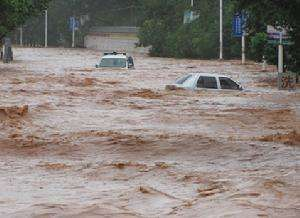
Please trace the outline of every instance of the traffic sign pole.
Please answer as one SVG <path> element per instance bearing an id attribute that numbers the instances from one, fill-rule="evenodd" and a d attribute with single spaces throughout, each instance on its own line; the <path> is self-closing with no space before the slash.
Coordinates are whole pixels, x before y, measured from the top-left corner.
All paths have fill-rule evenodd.
<path id="1" fill-rule="evenodd" d="M 242 39 L 242 64 L 245 64 L 246 60 L 245 49 L 245 32 L 243 32 Z"/>
<path id="2" fill-rule="evenodd" d="M 75 18 L 73 18 L 72 21 L 72 48 L 75 48 Z"/>
<path id="3" fill-rule="evenodd" d="M 20 29 L 20 46 L 23 46 L 23 26 L 21 26 Z"/>
<path id="4" fill-rule="evenodd" d="M 243 13 L 238 13 L 234 16 L 233 23 L 233 36 L 236 37 L 241 38 L 241 48 L 242 46 L 241 52 L 242 64 L 245 64 L 246 62 L 246 42 L 245 44 L 246 38 L 246 15 Z"/>
<path id="5" fill-rule="evenodd" d="M 282 33 L 280 33 L 280 42 L 278 48 L 278 73 L 283 73 L 283 45 L 282 41 L 283 43 L 282 37 Z"/>

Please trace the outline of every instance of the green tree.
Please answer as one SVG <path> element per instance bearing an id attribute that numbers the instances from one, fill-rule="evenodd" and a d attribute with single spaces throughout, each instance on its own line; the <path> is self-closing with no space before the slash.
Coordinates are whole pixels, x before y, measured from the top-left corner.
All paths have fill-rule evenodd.
<path id="1" fill-rule="evenodd" d="M 37 15 L 43 11 L 46 7 L 49 0 L 1 0 L 0 3 L 0 43 L 2 40 L 2 38 L 12 31 L 18 26 L 24 23 L 29 17 Z"/>
<path id="2" fill-rule="evenodd" d="M 155 0 L 151 1 L 142 1 L 140 2 L 142 10 L 144 14 L 141 18 L 141 28 L 139 37 L 141 45 L 147 46 L 151 46 L 151 54 L 157 56 L 181 57 L 200 58 L 215 58 L 218 56 L 219 40 L 219 2 L 217 1 L 206 0 L 196 1 L 192 9 L 190 5 L 190 1 L 174 0 L 167 1 L 161 0 Z M 224 50 L 227 58 L 237 57 L 240 53 L 240 41 L 237 39 L 232 37 L 231 31 L 232 23 L 232 19 L 234 12 L 234 5 L 232 1 L 225 1 L 224 14 Z M 185 10 L 191 10 L 196 11 L 200 17 L 189 24 L 183 24 L 183 15 Z"/>
<path id="3" fill-rule="evenodd" d="M 252 36 L 260 32 L 266 32 L 267 25 L 280 26 L 286 28 L 290 31 L 291 39 L 293 42 L 295 44 L 285 49 L 291 54 L 291 58 L 287 61 L 290 69 L 296 71 L 300 71 L 300 61 L 299 63 L 300 55 L 300 0 L 262 0 L 258 1 L 250 0 L 235 0 L 236 8 L 238 10 L 245 10 L 249 13 L 248 27 L 248 31 Z"/>
<path id="4" fill-rule="evenodd" d="M 141 27 L 139 37 L 141 46 L 151 46 L 150 54 L 157 56 L 180 56 L 177 51 L 176 46 L 177 39 L 176 32 L 182 24 L 183 18 L 183 13 L 186 7 L 185 1 L 178 0 L 160 1 L 162 0 L 144 1 L 140 0 L 139 3 L 139 9 L 144 12 L 140 19 L 141 23 Z"/>

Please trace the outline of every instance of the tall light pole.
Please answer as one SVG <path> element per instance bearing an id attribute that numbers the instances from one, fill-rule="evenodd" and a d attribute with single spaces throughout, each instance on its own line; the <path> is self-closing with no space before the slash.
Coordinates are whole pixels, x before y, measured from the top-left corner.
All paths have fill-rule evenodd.
<path id="1" fill-rule="evenodd" d="M 223 0 L 220 0 L 220 50 L 219 59 L 221 59 L 222 61 L 223 57 Z"/>
<path id="2" fill-rule="evenodd" d="M 20 29 L 20 46 L 23 46 L 23 26 L 21 26 Z"/>
<path id="3" fill-rule="evenodd" d="M 194 0 L 191 0 L 191 7 L 195 6 L 194 5 Z"/>
<path id="4" fill-rule="evenodd" d="M 75 21 L 76 23 L 75 15 L 72 19 L 72 25 L 71 23 L 72 27 L 72 48 L 75 48 Z"/>
<path id="5" fill-rule="evenodd" d="M 48 10 L 45 10 L 45 48 L 49 47 L 48 46 Z"/>
<path id="6" fill-rule="evenodd" d="M 282 73 L 284 72 L 283 59 L 284 52 L 283 49 L 283 34 L 284 33 L 280 32 L 280 39 L 278 49 L 278 73 Z"/>
<path id="7" fill-rule="evenodd" d="M 77 0 L 73 0 L 72 3 L 73 3 L 72 6 L 73 16 L 71 20 L 72 24 L 71 23 L 72 27 L 72 48 L 75 48 L 75 26 L 76 28 L 75 24 L 76 25 L 75 21 L 76 23 L 75 12 L 75 1 Z"/>

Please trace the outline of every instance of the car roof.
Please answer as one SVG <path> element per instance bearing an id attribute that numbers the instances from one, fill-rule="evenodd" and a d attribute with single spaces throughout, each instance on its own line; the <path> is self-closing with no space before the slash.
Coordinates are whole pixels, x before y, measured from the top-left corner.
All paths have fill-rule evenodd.
<path id="1" fill-rule="evenodd" d="M 228 76 L 215 73 L 211 73 L 197 72 L 192 72 L 194 73 L 190 73 L 190 75 L 199 76 L 215 77 L 222 77 L 231 78 Z"/>
<path id="2" fill-rule="evenodd" d="M 107 58 L 111 59 L 118 58 L 116 59 L 123 58 L 127 58 L 127 56 L 123 54 L 117 54 L 115 55 L 105 55 L 101 58 Z"/>

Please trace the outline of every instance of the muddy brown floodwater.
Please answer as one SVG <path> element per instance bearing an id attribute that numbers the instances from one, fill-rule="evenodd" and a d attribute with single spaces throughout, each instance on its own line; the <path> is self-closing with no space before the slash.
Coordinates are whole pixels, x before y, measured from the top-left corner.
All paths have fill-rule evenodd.
<path id="1" fill-rule="evenodd" d="M 0 217 L 191 217 L 300 217 L 299 168 L 300 128 L 300 92 L 277 91 L 275 68 L 270 65 L 267 72 L 260 72 L 261 66 L 252 62 L 242 67 L 238 61 L 212 61 L 165 59 L 135 55 L 136 70 L 102 70 L 93 68 L 101 53 L 86 50 L 15 48 L 16 61 L 11 64 L 0 64 Z M 242 92 L 228 91 L 203 91 L 165 90 L 165 86 L 186 73 L 194 71 L 220 72 L 240 81 L 246 90 Z"/>

